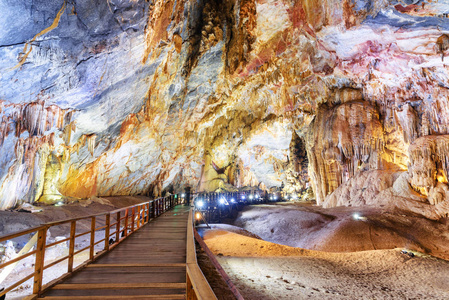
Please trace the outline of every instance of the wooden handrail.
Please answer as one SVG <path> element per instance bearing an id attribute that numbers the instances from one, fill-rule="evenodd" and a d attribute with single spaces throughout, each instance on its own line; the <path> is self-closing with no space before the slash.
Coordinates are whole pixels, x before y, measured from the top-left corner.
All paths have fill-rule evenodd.
<path id="1" fill-rule="evenodd" d="M 35 227 L 6 235 L 0 237 L 0 242 L 13 239 L 22 236 L 35 232 L 37 236 L 36 250 L 29 253 L 25 253 L 1 265 L 3 267 L 10 265 L 30 256 L 35 255 L 35 269 L 33 273 L 23 278 L 0 292 L 0 297 L 12 290 L 30 278 L 34 278 L 33 290 L 33 294 L 27 297 L 27 299 L 35 299 L 52 287 L 61 280 L 67 278 L 76 272 L 114 248 L 127 237 L 148 222 L 179 203 L 179 199 L 173 202 L 173 195 L 148 201 L 102 213 L 95 214 L 42 224 L 41 226 Z M 46 249 L 67 241 L 69 242 L 69 254 L 46 265 L 44 260 Z M 51 227 L 61 225 L 70 223 L 70 237 L 62 240 L 47 244 L 46 240 L 47 232 Z M 67 259 L 67 272 L 63 274 L 58 278 L 45 285 L 43 281 L 43 275 L 44 271 L 61 262 Z M 90 241 L 89 246 L 79 249 L 75 249 L 75 238 L 90 234 Z M 90 230 L 76 235 L 77 221 L 90 219 Z M 78 267 L 74 267 L 74 257 L 78 254 L 85 251 L 89 251 L 88 259 Z M 105 233 L 104 238 L 99 241 L 95 241 L 95 232 L 102 229 Z M 105 225 L 100 227 L 95 227 L 99 217 L 105 217 Z M 95 254 L 94 246 L 101 243 L 104 242 L 103 250 Z M 154 209 L 157 203 L 157 213 L 152 214 L 152 209 Z M 111 234 L 116 240 L 110 245 Z M 111 217 L 116 218 L 115 222 L 111 222 Z M 123 237 L 119 236 L 123 231 Z M 111 228 L 116 231 L 111 232 Z"/>
<path id="2" fill-rule="evenodd" d="M 35 227 L 17 232 L 14 233 L 1 236 L 0 237 L 0 242 L 2 242 L 6 240 L 10 240 L 30 233 L 36 232 L 43 228 L 45 226 L 37 226 L 39 227 Z"/>
<path id="3" fill-rule="evenodd" d="M 187 228 L 186 272 L 187 281 L 186 296 L 188 300 L 192 299 L 205 300 L 213 300 L 217 298 L 203 274 L 197 263 L 196 250 L 194 238 L 193 227 L 192 209 L 190 209 L 189 214 Z"/>

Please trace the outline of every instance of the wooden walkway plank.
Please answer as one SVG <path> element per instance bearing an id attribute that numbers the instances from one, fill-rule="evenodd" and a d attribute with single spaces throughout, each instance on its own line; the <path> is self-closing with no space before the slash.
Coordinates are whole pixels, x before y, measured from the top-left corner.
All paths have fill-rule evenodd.
<path id="1" fill-rule="evenodd" d="M 163 283 L 155 282 L 153 283 L 101 283 L 97 284 L 95 283 L 75 284 L 59 284 L 53 287 L 54 290 L 68 290 L 66 289 L 73 290 L 80 290 L 101 289 L 135 289 L 150 288 L 161 289 L 166 288 L 170 289 L 171 288 L 176 289 L 185 288 L 186 283 Z"/>
<path id="2" fill-rule="evenodd" d="M 185 267 L 185 264 L 181 263 L 173 264 L 166 263 L 168 264 L 92 264 L 87 266 L 86 268 L 106 268 L 123 267 L 127 268 L 136 267 L 149 267 L 147 268 L 156 267 L 162 267 L 166 268 L 173 267 Z"/>
<path id="3" fill-rule="evenodd" d="M 142 300 L 143 299 L 185 299 L 185 294 L 174 294 L 172 295 L 123 295 L 125 296 L 109 295 L 108 294 L 107 299 L 127 299 L 131 300 L 136 299 Z M 106 300 L 105 296 L 48 296 L 43 299 L 56 300 L 79 300 L 77 299 L 86 300 Z"/>

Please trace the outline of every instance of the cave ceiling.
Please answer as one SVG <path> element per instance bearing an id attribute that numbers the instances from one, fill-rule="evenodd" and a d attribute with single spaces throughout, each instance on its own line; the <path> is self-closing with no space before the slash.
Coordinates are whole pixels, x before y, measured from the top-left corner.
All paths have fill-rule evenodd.
<path id="1" fill-rule="evenodd" d="M 312 187 L 317 203 L 327 206 L 348 205 L 342 198 L 351 198 L 351 188 L 382 180 L 361 205 L 371 203 L 387 190 L 391 201 L 412 199 L 426 206 L 432 218 L 449 212 L 448 196 L 449 92 L 449 5 L 446 1 L 292 0 L 140 0 L 71 1 L 0 0 L 0 85 L 0 209 L 7 209 L 24 202 L 46 202 L 102 196 L 143 194 L 157 196 L 168 190 L 177 191 L 189 186 L 197 190 L 234 190 L 239 187 L 254 186 L 264 189 L 283 186 L 286 190 L 300 192 Z"/>

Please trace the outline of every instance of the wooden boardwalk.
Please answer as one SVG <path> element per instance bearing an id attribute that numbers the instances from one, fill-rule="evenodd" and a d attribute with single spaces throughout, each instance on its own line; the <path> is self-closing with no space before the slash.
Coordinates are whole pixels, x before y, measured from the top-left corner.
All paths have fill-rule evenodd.
<path id="1" fill-rule="evenodd" d="M 187 223 L 190 207 L 179 205 L 145 225 L 126 239 L 112 250 L 69 278 L 58 284 L 44 294 L 38 299 L 171 299 L 185 299 L 186 289 L 186 241 Z"/>

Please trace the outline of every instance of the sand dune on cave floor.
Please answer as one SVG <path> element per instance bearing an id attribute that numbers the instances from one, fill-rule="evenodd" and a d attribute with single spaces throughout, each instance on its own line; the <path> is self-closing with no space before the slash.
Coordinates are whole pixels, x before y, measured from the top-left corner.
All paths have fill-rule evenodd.
<path id="1" fill-rule="evenodd" d="M 261 237 L 264 240 L 279 244 L 295 247 L 330 252 L 352 252 L 357 251 L 402 248 L 425 253 L 440 258 L 449 260 L 449 224 L 448 219 L 442 219 L 438 221 L 430 220 L 418 215 L 408 212 L 375 207 L 346 207 L 324 208 L 308 203 L 280 203 L 271 205 L 246 206 L 231 223 Z M 359 215 L 359 220 L 353 217 Z"/>
<path id="2" fill-rule="evenodd" d="M 362 251 L 358 252 L 342 253 L 325 252 L 285 246 L 242 235 L 221 229 L 213 229 L 204 232 L 204 239 L 223 267 L 246 299 L 407 299 L 449 299 L 449 262 L 426 255 L 415 252 L 416 256 L 412 258 L 402 253 L 400 249 Z"/>

